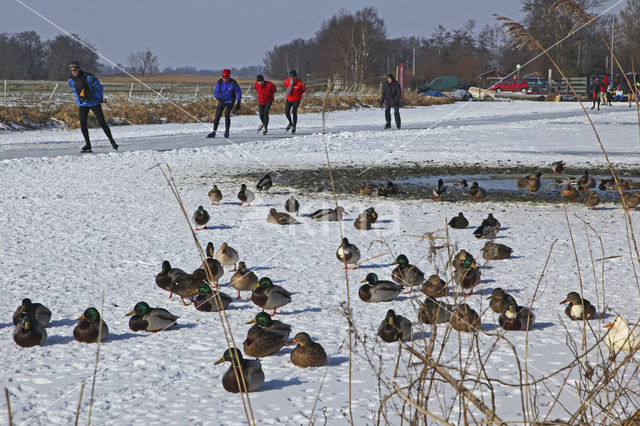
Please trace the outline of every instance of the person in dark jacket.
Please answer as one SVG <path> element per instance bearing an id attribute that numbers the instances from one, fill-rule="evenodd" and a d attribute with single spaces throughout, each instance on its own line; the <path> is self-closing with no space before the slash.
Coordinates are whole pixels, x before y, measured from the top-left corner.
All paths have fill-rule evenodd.
<path id="1" fill-rule="evenodd" d="M 85 146 L 81 149 L 81 153 L 92 152 L 92 148 L 90 140 L 87 122 L 89 110 L 93 111 L 98 123 L 102 128 L 109 140 L 113 149 L 117 150 L 118 146 L 112 136 L 110 129 L 105 120 L 101 105 L 103 101 L 103 95 L 104 89 L 97 77 L 90 73 L 83 71 L 77 61 L 72 61 L 69 66 L 71 76 L 67 81 L 76 98 L 76 102 L 79 108 L 79 116 L 81 131 L 85 141 Z"/>
<path id="2" fill-rule="evenodd" d="M 267 134 L 269 119 L 269 111 L 274 100 L 274 95 L 277 90 L 276 86 L 270 81 L 265 81 L 263 75 L 257 75 L 254 87 L 258 96 L 259 115 L 261 122 L 258 132 L 263 129 L 263 135 Z"/>
<path id="3" fill-rule="evenodd" d="M 285 113 L 288 123 L 286 130 L 287 131 L 291 130 L 292 135 L 296 133 L 297 119 L 297 111 L 300 104 L 303 93 L 306 91 L 306 86 L 302 81 L 298 79 L 296 70 L 292 69 L 289 74 L 289 78 L 285 79 L 284 83 L 286 91 Z"/>
<path id="4" fill-rule="evenodd" d="M 217 130 L 223 111 L 225 114 L 225 128 L 224 137 L 229 138 L 230 120 L 230 113 L 235 104 L 235 110 L 237 114 L 241 108 L 241 90 L 238 84 L 234 79 L 230 78 L 230 70 L 225 68 L 222 72 L 222 78 L 218 80 L 214 90 L 214 96 L 218 102 L 213 124 L 213 131 L 207 135 L 207 138 L 213 138 L 216 136 Z"/>
<path id="5" fill-rule="evenodd" d="M 394 74 L 389 74 L 385 83 L 383 83 L 382 92 L 382 96 L 380 101 L 381 105 L 385 107 L 385 121 L 386 119 L 385 129 L 391 128 L 391 117 L 390 110 L 392 106 L 394 109 L 394 117 L 396 126 L 399 130 L 401 127 L 401 120 L 399 110 L 402 91 L 400 84 L 395 79 Z"/>
<path id="6" fill-rule="evenodd" d="M 598 111 L 600 109 L 601 97 L 600 98 L 601 89 L 603 85 L 602 80 L 598 77 L 596 76 L 592 83 L 591 88 L 592 95 L 593 99 L 593 105 L 590 109 L 594 109 L 597 103 L 598 109 L 597 107 Z"/>

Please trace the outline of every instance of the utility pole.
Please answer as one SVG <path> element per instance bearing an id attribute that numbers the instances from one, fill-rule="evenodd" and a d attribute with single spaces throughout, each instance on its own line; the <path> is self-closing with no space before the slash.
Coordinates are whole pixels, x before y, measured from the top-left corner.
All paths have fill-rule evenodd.
<path id="1" fill-rule="evenodd" d="M 613 57 L 614 41 L 614 36 L 615 20 L 615 16 L 613 16 L 612 18 L 612 22 L 611 43 L 611 61 L 610 66 L 611 64 L 611 79 L 610 79 L 613 85 L 613 81 L 614 75 L 613 73 L 614 67 L 613 68 L 614 63 Z"/>
<path id="2" fill-rule="evenodd" d="M 413 50 L 413 54 L 412 67 L 412 73 L 415 79 L 415 56 L 416 50 L 414 46 Z"/>

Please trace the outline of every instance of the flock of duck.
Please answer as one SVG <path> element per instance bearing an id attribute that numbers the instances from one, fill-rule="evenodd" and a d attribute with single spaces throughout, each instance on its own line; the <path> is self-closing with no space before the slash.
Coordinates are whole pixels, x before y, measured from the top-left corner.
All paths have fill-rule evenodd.
<path id="1" fill-rule="evenodd" d="M 235 249 L 224 241 L 216 252 L 213 243 L 208 242 L 205 261 L 191 273 L 172 267 L 170 261 L 164 261 L 154 280 L 158 287 L 180 297 L 185 306 L 192 304 L 200 312 L 215 312 L 227 309 L 233 298 L 219 290 L 218 283 L 227 268 L 233 266 L 230 284 L 238 293 L 251 291 L 250 300 L 261 309 L 248 324 L 252 324 L 243 343 L 244 355 L 258 359 L 246 359 L 238 348 L 227 349 L 216 363 L 232 362 L 222 379 L 223 388 L 229 392 L 252 391 L 261 388 L 265 378 L 259 358 L 276 354 L 283 346 L 297 344 L 289 357 L 293 364 L 303 368 L 324 365 L 327 357 L 325 350 L 305 332 L 299 332 L 290 340 L 291 326 L 273 318 L 277 309 L 292 302 L 292 294 L 281 286 L 275 285 L 269 277 L 260 278 L 246 266 Z M 428 324 L 450 323 L 453 329 L 463 332 L 475 332 L 481 329 L 481 316 L 466 303 L 451 305 L 439 299 L 449 295 L 448 283 L 434 273 L 425 280 L 425 274 L 404 255 L 400 253 L 392 264 L 391 281 L 380 279 L 376 273 L 368 273 L 358 291 L 359 298 L 366 303 L 392 302 L 401 294 L 419 286 L 426 298 L 417 311 L 417 321 Z M 13 314 L 14 340 L 20 347 L 30 347 L 43 344 L 47 338 L 46 326 L 50 323 L 52 314 L 48 307 L 25 298 Z M 496 287 L 489 298 L 491 310 L 499 314 L 498 323 L 505 330 L 529 330 L 535 325 L 535 313 L 519 305 L 513 296 Z M 179 317 L 160 307 L 153 308 L 141 300 L 126 316 L 130 316 L 129 326 L 132 331 L 160 332 L 175 325 Z M 474 257 L 467 250 L 460 250 L 451 260 L 453 282 L 461 288 L 463 297 L 471 296 L 482 277 Z M 483 258 L 489 260 L 507 260 L 513 252 L 510 247 L 493 241 L 500 230 L 500 222 L 490 213 L 472 233 L 476 238 L 487 240 L 482 250 Z M 89 306 L 78 319 L 72 335 L 80 342 L 93 343 L 107 339 L 109 328 L 96 308 Z M 624 318 L 617 316 L 607 327 L 611 327 L 605 339 L 612 350 L 640 350 L 640 327 L 631 328 Z M 389 309 L 378 328 L 378 335 L 385 343 L 411 339 L 413 322 Z M 598 318 L 592 303 L 572 291 L 561 304 L 568 303 L 565 313 L 570 320 L 592 320 Z M 267 223 L 285 226 L 299 223 L 291 214 L 299 215 L 300 203 L 292 196 L 284 202 L 285 213 L 272 208 L 267 215 Z M 336 252 L 337 259 L 347 268 L 357 269 L 361 254 L 357 246 L 344 237 Z M 342 207 L 318 210 L 307 216 L 316 221 L 338 221 L 347 213 Z M 354 221 L 355 229 L 368 230 L 379 217 L 372 207 L 362 212 Z M 191 217 L 197 230 L 206 229 L 211 215 L 200 205 Z M 243 184 L 237 195 L 240 205 L 250 205 L 256 195 Z M 467 229 L 469 220 L 460 213 L 448 222 L 452 229 Z M 399 192 L 397 186 L 390 182 L 376 186 L 376 190 L 387 195 Z M 218 205 L 222 199 L 222 192 L 214 185 L 208 195 L 213 205 Z M 267 193 L 273 184 L 269 175 L 265 175 L 255 187 Z M 434 191 L 434 200 L 440 200 L 443 193 L 441 180 Z M 235 375 L 236 368 L 242 369 L 242 376 Z M 527 178 L 539 180 L 539 173 Z M 479 187 L 476 196 L 484 191 Z M 265 310 L 274 310 L 269 315 Z"/>

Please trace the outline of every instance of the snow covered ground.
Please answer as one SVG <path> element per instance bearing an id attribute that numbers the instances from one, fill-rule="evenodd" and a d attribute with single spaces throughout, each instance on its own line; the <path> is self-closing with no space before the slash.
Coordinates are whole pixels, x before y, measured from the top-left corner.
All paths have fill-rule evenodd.
<path id="1" fill-rule="evenodd" d="M 217 313 L 202 313 L 169 297 L 153 282 L 163 260 L 190 271 L 201 263 L 185 219 L 155 163 L 167 163 L 171 167 L 189 216 L 201 204 L 211 213 L 211 229 L 197 232 L 200 244 L 229 242 L 252 269 L 294 293 L 290 304 L 278 310 L 277 319 L 293 325 L 293 333 L 305 331 L 326 348 L 329 367 L 302 370 L 289 363 L 290 346 L 262 360 L 266 381 L 261 390 L 250 397 L 257 424 L 306 424 L 319 393 L 314 420 L 342 425 L 348 417 L 348 335 L 342 305 L 346 300 L 345 274 L 335 255 L 341 237 L 337 223 L 317 223 L 303 216 L 300 225 L 283 228 L 265 222 L 269 207 L 280 211 L 291 190 L 278 184 L 277 168 L 326 167 L 320 115 L 300 116 L 300 135 L 292 137 L 281 132 L 285 119 L 273 116 L 269 138 L 255 135 L 256 117 L 233 117 L 231 142 L 203 139 L 209 124 L 115 127 L 113 131 L 122 152 L 112 152 L 100 130 L 92 130 L 96 154 L 80 155 L 80 131 L 40 131 L 0 134 L 0 178 L 5 188 L 0 194 L 0 217 L 3 302 L 0 307 L 0 384 L 9 389 L 16 424 L 69 424 L 74 420 L 81 382 L 93 374 L 96 346 L 75 342 L 72 335 L 75 320 L 89 306 L 99 307 L 104 290 L 104 318 L 112 332 L 101 348 L 92 418 L 94 424 L 245 424 L 240 396 L 225 392 L 220 381 L 229 364 L 213 366 L 227 347 Z M 541 279 L 534 306 L 537 324 L 528 336 L 527 367 L 533 378 L 539 378 L 571 362 L 574 358 L 566 342 L 564 306 L 558 305 L 570 291 L 579 291 L 581 277 L 584 295 L 601 311 L 605 303 L 611 310 L 604 319 L 590 322 L 597 336 L 607 331 L 601 327 L 619 313 L 636 322 L 640 295 L 629 254 L 624 214 L 616 203 L 589 212 L 582 204 L 566 206 L 579 262 L 579 275 L 563 205 L 503 203 L 443 203 L 340 195 L 339 201 L 348 212 L 342 231 L 370 260 L 348 273 L 353 319 L 358 333 L 387 360 L 383 373 L 392 377 L 399 346 L 376 342 L 375 332 L 389 307 L 413 321 L 416 349 L 433 331 L 417 322 L 415 310 L 424 297 L 417 291 L 389 303 L 365 304 L 357 297 L 359 283 L 369 271 L 389 280 L 394 256 L 403 252 L 428 275 L 437 271 L 447 280 L 446 248 L 429 257 L 429 240 L 414 237 L 431 231 L 444 238 L 444 222 L 462 210 L 471 222 L 467 230 L 448 230 L 453 245 L 471 252 L 482 266 L 482 282 L 465 302 L 482 314 L 483 332 L 479 334 L 480 352 L 487 354 L 501 331 L 486 299 L 493 288 L 502 287 L 528 306 Z M 403 130 L 383 131 L 381 110 L 345 111 L 328 115 L 326 140 L 332 164 L 363 169 L 412 162 L 449 164 L 546 167 L 560 158 L 572 167 L 603 167 L 605 163 L 592 132 L 576 103 L 495 102 L 460 104 L 402 110 Z M 614 165 L 636 169 L 640 159 L 636 112 L 622 103 L 592 115 Z M 45 304 L 54 312 L 45 345 L 24 350 L 13 343 L 11 315 L 24 296 Z M 379 403 L 378 380 L 358 343 L 354 351 L 352 379 L 355 424 L 374 424 Z M 141 300 L 180 315 L 177 328 L 155 334 L 130 332 L 126 315 Z M 503 223 L 498 241 L 515 249 L 510 260 L 484 262 L 472 230 L 491 212 Z M 230 175 L 248 171 L 271 172 L 275 185 L 269 195 L 259 195 L 250 208 L 235 205 L 240 183 Z M 518 383 L 515 357 L 505 341 L 499 341 L 487 364 L 487 375 Z M 247 299 L 233 301 L 227 312 L 237 346 L 241 346 L 257 307 Z M 522 420 L 519 389 L 494 383 L 499 416 L 508 421 Z M 580 403 L 575 391 L 566 388 L 548 418 L 566 418 Z M 470 336 L 453 334 L 445 344 L 444 362 L 458 363 L 459 348 L 466 355 Z M 304 214 L 333 204 L 332 194 L 296 194 Z M 545 415 L 565 377 L 558 376 L 538 390 L 537 403 Z M 381 218 L 370 231 L 355 231 L 352 220 L 368 206 L 374 206 Z M 428 409 L 458 424 L 458 404 L 444 414 L 435 398 Z M 525 333 L 508 333 L 524 364 Z M 211 206 L 207 193 L 216 183 L 225 196 L 220 206 Z M 409 358 L 404 350 L 397 383 L 403 387 Z M 87 419 L 89 386 L 85 387 L 81 422 Z M 581 324 L 567 323 L 568 331 L 580 341 Z M 233 296 L 227 271 L 221 281 L 224 291 Z M 440 393 L 442 404 L 451 403 L 454 391 Z M 544 276 L 540 277 L 552 244 L 556 240 Z M 631 213 L 634 229 L 640 229 L 637 211 Z M 638 392 L 640 384 L 636 376 L 628 386 Z M 601 236 L 604 253 L 596 236 L 585 221 Z M 355 195 L 362 180 L 352 182 Z M 392 424 L 401 419 L 390 410 Z M 588 332 L 587 340 L 592 345 L 597 339 Z M 591 364 L 604 362 L 591 354 Z"/>

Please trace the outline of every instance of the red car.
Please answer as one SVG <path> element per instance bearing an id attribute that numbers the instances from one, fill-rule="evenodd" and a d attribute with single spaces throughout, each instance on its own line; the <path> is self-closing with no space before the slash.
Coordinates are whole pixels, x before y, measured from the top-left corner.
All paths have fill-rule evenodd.
<path id="1" fill-rule="evenodd" d="M 527 82 L 521 78 L 510 78 L 501 81 L 491 86 L 489 89 L 490 90 L 498 92 L 506 91 L 515 92 L 519 91 L 526 94 L 528 87 Z"/>

